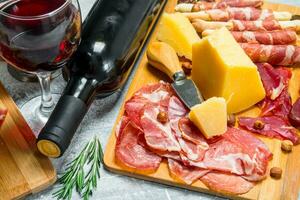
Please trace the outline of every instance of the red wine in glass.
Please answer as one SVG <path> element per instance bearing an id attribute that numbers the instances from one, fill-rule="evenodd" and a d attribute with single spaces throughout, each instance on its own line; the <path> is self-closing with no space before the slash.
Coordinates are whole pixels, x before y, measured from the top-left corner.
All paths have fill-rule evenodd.
<path id="1" fill-rule="evenodd" d="M 26 72 L 37 75 L 42 91 L 42 95 L 32 99 L 24 104 L 21 108 L 22 113 L 32 129 L 36 134 L 43 127 L 54 108 L 54 103 L 50 89 L 50 77 L 52 72 L 64 66 L 71 56 L 76 50 L 80 40 L 81 30 L 81 18 L 79 6 L 77 0 L 6 0 L 0 7 L 0 54 L 3 59 L 13 67 Z"/>
<path id="2" fill-rule="evenodd" d="M 0 21 L 0 48 L 2 56 L 7 62 L 16 67 L 27 72 L 48 71 L 53 71 L 63 66 L 77 48 L 80 37 L 80 23 L 81 23 L 79 11 L 71 4 L 67 4 L 67 0 L 20 0 L 16 1 L 12 1 L 1 8 L 2 12 L 7 13 L 7 16 L 1 16 Z M 58 12 L 55 10 L 62 7 L 63 11 Z M 8 15 L 18 16 L 18 18 L 10 17 Z M 31 17 L 29 16 L 40 16 L 38 17 Z M 49 14 L 49 18 L 45 16 Z"/>

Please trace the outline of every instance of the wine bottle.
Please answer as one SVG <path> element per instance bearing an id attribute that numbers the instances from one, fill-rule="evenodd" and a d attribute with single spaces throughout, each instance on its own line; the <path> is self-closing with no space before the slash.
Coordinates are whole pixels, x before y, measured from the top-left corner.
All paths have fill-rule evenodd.
<path id="1" fill-rule="evenodd" d="M 69 145 L 71 140 L 79 125 L 89 108 L 94 98 L 96 93 L 107 94 L 115 91 L 122 86 L 132 68 L 136 63 L 149 39 L 167 1 L 163 0 L 98 0 L 93 6 L 86 19 L 83 25 L 81 42 L 77 50 L 66 67 L 70 77 L 62 96 L 56 106 L 48 121 L 40 133 L 38 137 L 37 145 L 40 152 L 50 157 L 58 157 L 62 155 Z"/>

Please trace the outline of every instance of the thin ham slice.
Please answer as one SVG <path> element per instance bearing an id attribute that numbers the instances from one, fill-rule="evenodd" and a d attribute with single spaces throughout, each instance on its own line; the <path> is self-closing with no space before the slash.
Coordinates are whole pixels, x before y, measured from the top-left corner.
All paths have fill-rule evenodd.
<path id="1" fill-rule="evenodd" d="M 169 102 L 169 98 L 174 94 L 173 90 L 169 84 L 163 82 L 159 82 L 161 83 L 151 84 L 143 87 L 135 93 L 134 94 L 125 104 L 125 111 L 127 116 L 137 127 L 141 127 L 140 120 L 141 117 L 143 113 L 144 107 L 145 105 L 149 105 L 149 104 L 153 105 L 167 108 Z"/>
<path id="2" fill-rule="evenodd" d="M 182 149 L 181 148 L 176 138 L 171 129 L 169 122 L 164 124 L 160 123 L 157 119 L 157 115 L 158 115 L 160 111 L 158 107 L 152 105 L 148 105 L 144 108 L 144 112 L 142 117 L 141 118 L 141 125 L 144 132 L 145 138 L 147 145 L 154 149 L 156 149 L 162 151 L 179 151 Z"/>
<path id="3" fill-rule="evenodd" d="M 243 175 L 245 179 L 248 179 L 252 181 L 256 181 L 264 179 L 268 161 L 272 156 L 272 155 L 264 143 L 247 132 L 236 128 L 229 128 L 227 132 L 217 140 L 210 144 L 204 158 L 201 162 L 194 162 L 184 158 L 182 158 L 184 163 L 188 165 L 206 169 L 214 170 L 222 172 L 231 173 L 238 175 Z"/>
<path id="4" fill-rule="evenodd" d="M 252 118 L 248 117 L 240 117 L 238 122 L 240 127 L 242 128 L 258 134 L 273 138 L 275 138 L 283 140 L 289 140 L 293 142 L 294 144 L 298 144 L 299 142 L 299 138 L 297 134 L 297 130 L 293 127 L 289 125 L 286 121 L 279 117 L 275 116 L 267 116 L 263 117 Z M 263 124 L 263 128 L 259 129 L 254 127 L 256 126 L 254 124 L 258 121 Z"/>
<path id="5" fill-rule="evenodd" d="M 253 188 L 255 184 L 246 180 L 239 176 L 231 174 L 227 174 L 216 172 L 209 172 L 209 173 L 201 177 L 200 180 L 209 188 L 217 192 L 229 194 L 233 194 L 235 195 L 247 193 L 249 190 Z"/>
<path id="6" fill-rule="evenodd" d="M 205 140 L 201 133 L 193 125 L 189 130 L 187 126 L 192 125 L 189 119 L 186 118 L 188 111 L 178 98 L 174 96 L 170 98 L 168 110 L 170 123 L 172 130 L 178 141 L 180 145 L 181 149 L 180 154 L 190 160 L 195 161 L 200 161 L 203 159 L 204 155 L 208 148 L 208 145 Z M 194 136 L 199 133 L 199 136 Z"/>
<path id="7" fill-rule="evenodd" d="M 183 138 L 203 147 L 203 149 L 208 149 L 209 147 L 209 146 L 206 141 L 206 140 L 203 135 L 197 127 L 187 118 L 184 117 L 180 119 L 178 125 L 180 131 Z"/>
<path id="8" fill-rule="evenodd" d="M 156 170 L 159 166 L 161 161 L 161 157 L 143 147 L 143 145 L 140 145 L 139 136 L 139 135 L 143 133 L 138 129 L 135 127 L 129 122 L 118 135 L 116 146 L 115 153 L 116 158 L 128 167 L 140 170 Z"/>
<path id="9" fill-rule="evenodd" d="M 185 166 L 179 162 L 171 159 L 168 159 L 168 165 L 171 175 L 176 177 L 185 182 L 185 183 L 190 185 L 191 184 L 195 181 L 209 172 L 209 170 L 204 170 L 199 168 L 193 167 L 189 167 Z"/>
<path id="10" fill-rule="evenodd" d="M 159 166 L 163 158 L 167 158 L 170 172 L 174 176 L 182 180 L 187 184 L 191 184 L 199 178 L 209 187 L 216 190 L 236 194 L 240 194 L 249 190 L 253 185 L 250 181 L 259 181 L 265 177 L 268 162 L 272 155 L 268 149 L 263 143 L 248 132 L 235 128 L 229 128 L 227 132 L 221 136 L 209 140 L 205 139 L 201 133 L 187 117 L 189 111 L 178 98 L 170 86 L 170 84 L 159 82 L 142 88 L 131 97 L 125 104 L 125 113 L 116 129 L 117 142 L 115 152 L 116 159 L 128 167 L 138 170 L 146 170 L 155 171 Z M 159 112 L 165 112 L 169 115 L 166 123 L 162 123 L 157 120 L 157 116 Z M 242 188 L 232 188 L 234 183 L 240 184 Z M 231 177 L 230 183 L 225 183 L 225 181 Z M 220 183 L 214 184 L 218 177 Z"/>

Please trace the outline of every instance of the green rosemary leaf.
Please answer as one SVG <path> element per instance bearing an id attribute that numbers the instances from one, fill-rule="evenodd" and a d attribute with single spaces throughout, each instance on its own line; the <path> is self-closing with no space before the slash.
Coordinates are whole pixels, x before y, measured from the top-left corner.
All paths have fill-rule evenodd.
<path id="1" fill-rule="evenodd" d="M 74 159 L 66 165 L 67 167 L 64 173 L 58 180 L 61 186 L 57 191 L 53 193 L 53 197 L 60 199 L 72 199 L 72 193 L 74 189 L 79 193 L 84 200 L 88 200 L 91 195 L 93 191 L 97 186 L 97 178 L 100 178 L 100 170 L 101 164 L 103 157 L 103 153 L 101 144 L 98 138 L 94 137 L 91 141 L 89 141 L 75 159 Z M 87 173 L 85 176 L 85 167 L 89 168 Z"/>

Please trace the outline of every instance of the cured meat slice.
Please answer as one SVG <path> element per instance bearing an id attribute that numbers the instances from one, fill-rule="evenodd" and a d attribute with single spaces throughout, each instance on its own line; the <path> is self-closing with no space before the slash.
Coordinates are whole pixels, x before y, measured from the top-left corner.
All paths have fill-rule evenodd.
<path id="1" fill-rule="evenodd" d="M 243 8 L 239 8 L 229 7 L 225 9 L 214 9 L 202 11 L 194 12 L 188 12 L 182 13 L 192 21 L 192 22 L 197 19 L 200 19 L 208 21 L 221 21 L 226 22 L 233 19 L 238 20 L 248 20 L 252 21 L 263 20 L 284 20 L 282 21 L 290 20 L 292 16 L 290 13 L 286 12 L 274 12 L 270 10 L 264 9 L 262 10 L 254 8 L 249 7 Z"/>
<path id="2" fill-rule="evenodd" d="M 299 144 L 299 138 L 297 134 L 297 130 L 293 127 L 289 125 L 286 121 L 279 117 L 275 116 L 266 116 L 264 117 L 251 118 L 249 117 L 240 117 L 238 122 L 240 127 L 242 128 L 258 134 L 273 138 L 277 138 L 282 140 L 286 139 L 291 141 L 295 144 Z M 261 125 L 258 129 L 256 125 L 254 124 L 259 122 Z"/>
<path id="3" fill-rule="evenodd" d="M 179 141 L 179 143 L 181 147 L 181 157 L 182 155 L 184 156 L 188 159 L 192 161 L 201 161 L 204 157 L 206 150 L 207 152 L 208 146 L 207 144 L 207 147 L 204 147 L 200 145 L 195 144 L 187 140 L 180 138 Z"/>
<path id="4" fill-rule="evenodd" d="M 247 193 L 250 189 L 254 187 L 255 184 L 246 180 L 239 176 L 231 174 L 227 174 L 216 172 L 209 172 L 209 173 L 201 177 L 200 180 L 209 188 L 217 192 L 229 194 L 235 194 L 235 195 Z"/>
<path id="5" fill-rule="evenodd" d="M 145 139 L 148 146 L 149 145 L 151 148 L 156 149 L 162 151 L 180 151 L 181 149 L 179 144 L 176 138 L 171 129 L 170 124 L 169 122 L 168 122 L 164 124 L 160 123 L 157 119 L 157 115 L 158 115 L 160 111 L 158 107 L 152 105 L 149 105 L 145 106 L 143 114 L 141 118 L 141 125 L 144 132 Z"/>
<path id="6" fill-rule="evenodd" d="M 260 21 L 262 20 L 256 21 L 252 21 L 236 20 L 232 20 L 233 26 L 231 30 L 234 31 L 268 31 L 281 30 L 283 29 L 279 22 L 276 20 L 268 20 Z"/>
<path id="7" fill-rule="evenodd" d="M 143 87 L 135 93 L 134 94 L 125 104 L 125 111 L 127 116 L 137 127 L 141 127 L 140 120 L 141 117 L 143 113 L 144 106 L 150 104 L 154 105 L 159 106 L 163 109 L 163 108 L 167 108 L 169 102 L 169 98 L 174 94 L 172 89 L 169 84 L 162 82 L 155 84 L 151 84 Z"/>
<path id="8" fill-rule="evenodd" d="M 199 161 L 203 159 L 205 153 L 208 148 L 208 146 L 205 140 L 197 128 L 193 127 L 192 126 L 189 130 L 187 126 L 192 125 L 192 123 L 186 118 L 185 117 L 188 112 L 187 110 L 177 97 L 173 96 L 170 99 L 168 110 L 170 123 L 172 130 L 176 136 L 181 148 L 181 153 L 189 159 L 193 161 Z M 183 127 L 186 133 L 182 132 Z M 199 134 L 199 137 L 194 135 Z M 181 127 L 180 129 L 180 125 L 181 123 Z"/>
<path id="9" fill-rule="evenodd" d="M 270 65 L 271 64 L 265 63 L 258 63 L 260 64 L 256 64 L 265 89 L 266 91 L 267 96 L 271 97 L 272 96 L 276 95 L 278 97 L 279 95 L 273 93 L 278 93 L 278 91 L 275 91 L 282 87 L 282 86 L 279 85 L 287 86 L 288 84 L 289 79 L 290 79 L 292 74 L 290 69 L 281 67 L 275 68 Z M 275 99 L 274 96 L 273 99 Z"/>
<path id="10" fill-rule="evenodd" d="M 181 132 L 181 134 L 183 138 L 203 147 L 203 149 L 208 149 L 209 147 L 205 139 L 199 129 L 187 118 L 181 118 L 178 125 Z"/>
<path id="11" fill-rule="evenodd" d="M 128 167 L 140 170 L 156 170 L 159 166 L 161 161 L 161 157 L 143 147 L 138 140 L 139 140 L 139 135 L 143 133 L 142 132 L 131 124 L 132 123 L 128 123 L 119 134 L 117 140 L 116 146 L 115 153 L 116 158 Z"/>
<path id="12" fill-rule="evenodd" d="M 297 40 L 297 35 L 295 31 L 285 30 L 278 30 L 276 31 L 263 31 L 265 32 L 259 31 L 242 31 L 244 32 L 238 31 L 231 31 L 232 34 L 236 41 L 240 43 L 253 43 L 271 45 L 280 45 L 295 44 Z M 215 30 L 206 30 L 202 32 L 202 36 L 205 37 L 212 34 Z"/>
<path id="13" fill-rule="evenodd" d="M 225 27 L 229 30 L 234 31 L 266 31 L 285 30 L 289 30 L 299 32 L 300 30 L 300 20 L 287 21 L 267 20 L 246 21 L 242 20 L 230 20 L 225 22 L 219 21 L 207 21 L 195 17 L 195 19 L 193 19 L 192 23 L 195 29 L 198 33 L 202 33 L 205 30 L 215 30 L 220 28 Z"/>
<path id="14" fill-rule="evenodd" d="M 4 121 L 8 111 L 5 107 L 1 107 L 0 105 L 0 127 L 2 125 Z"/>
<path id="15" fill-rule="evenodd" d="M 127 125 L 130 121 L 130 119 L 126 116 L 122 116 L 122 118 L 120 120 L 119 124 L 117 126 L 115 131 L 116 137 L 118 137 L 120 132 L 124 131 L 123 130 Z"/>
<path id="16" fill-rule="evenodd" d="M 277 45 L 294 44 L 297 40 L 297 35 L 295 31 L 285 30 L 281 30 L 277 31 L 273 31 L 263 32 L 259 31 L 255 32 L 247 31 L 242 32 L 238 31 L 233 31 L 231 32 L 237 42 L 244 43 L 255 43 L 271 45 Z"/>
<path id="17" fill-rule="evenodd" d="M 185 166 L 179 162 L 171 159 L 168 159 L 168 166 L 172 177 L 173 176 L 174 176 L 185 182 L 185 183 L 190 185 L 191 184 L 195 181 L 209 172 L 209 170 L 204 170 L 199 168 L 193 167 L 189 167 Z"/>
<path id="18" fill-rule="evenodd" d="M 175 11 L 180 12 L 196 12 L 205 10 L 216 9 L 223 9 L 229 7 L 253 7 L 257 8 L 261 6 L 263 3 L 263 1 L 261 0 L 229 0 L 225 1 L 213 2 L 199 1 L 194 4 L 184 3 L 180 3 L 175 7 Z"/>
<path id="19" fill-rule="evenodd" d="M 183 162 L 187 165 L 195 166 L 200 168 L 214 170 L 229 173 L 233 173 L 239 175 L 243 175 L 251 180 L 256 181 L 260 180 L 265 177 L 266 170 L 268 162 L 272 155 L 268 149 L 263 142 L 253 136 L 245 131 L 234 128 L 229 128 L 227 132 L 217 140 L 216 140 L 209 144 L 209 148 L 205 154 L 204 159 L 200 162 L 193 162 L 188 160 L 183 157 Z"/>
<path id="20" fill-rule="evenodd" d="M 253 62 L 260 63 L 266 63 L 264 62 L 274 65 L 285 65 L 283 66 L 290 65 L 300 63 L 300 47 L 295 46 L 291 45 L 270 45 L 256 44 L 244 43 L 240 43 L 240 45 L 248 56 L 250 57 Z"/>
<path id="21" fill-rule="evenodd" d="M 263 0 L 223 0 L 220 2 L 224 2 L 228 5 L 226 6 L 235 7 L 253 7 L 257 8 L 262 6 L 263 4 Z"/>
<path id="22" fill-rule="evenodd" d="M 260 116 L 269 116 L 274 115 L 282 118 L 288 121 L 288 115 L 292 107 L 291 97 L 288 92 L 288 84 L 292 74 L 290 69 L 281 67 L 275 68 L 270 65 L 271 64 L 264 63 L 260 64 L 257 64 L 258 70 L 263 83 L 264 87 L 266 91 L 266 96 L 264 100 L 259 104 L 261 108 L 262 112 L 261 112 Z"/>
<path id="23" fill-rule="evenodd" d="M 292 103 L 291 98 L 288 92 L 288 88 L 284 88 L 280 93 L 280 95 L 274 100 L 273 100 L 270 98 L 266 98 L 260 103 L 261 109 L 260 117 L 261 116 L 277 116 L 281 118 L 287 122 L 289 121 L 288 118 L 288 114 L 289 114 L 292 107 Z"/>
<path id="24" fill-rule="evenodd" d="M 298 98 L 296 102 L 294 104 L 288 116 L 289 118 L 290 123 L 295 127 L 300 130 L 300 98 Z"/>

